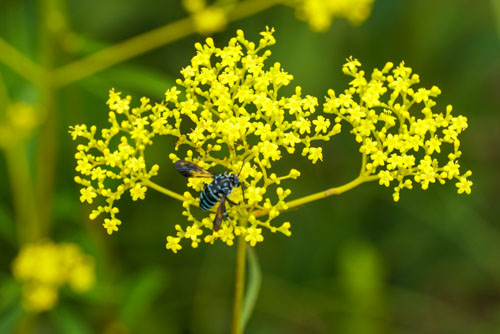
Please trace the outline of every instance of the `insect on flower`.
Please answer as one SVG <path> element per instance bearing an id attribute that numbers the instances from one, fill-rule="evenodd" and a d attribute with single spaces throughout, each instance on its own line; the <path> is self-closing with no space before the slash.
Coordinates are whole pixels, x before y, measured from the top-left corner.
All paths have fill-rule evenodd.
<path id="1" fill-rule="evenodd" d="M 184 177 L 211 178 L 214 180 L 210 183 L 205 185 L 203 190 L 200 195 L 199 202 L 200 208 L 205 211 L 211 209 L 220 200 L 215 217 L 213 225 L 213 230 L 218 231 L 220 227 L 223 217 L 226 213 L 225 203 L 226 201 L 234 205 L 239 205 L 231 200 L 227 197 L 232 193 L 233 188 L 242 186 L 243 200 L 245 200 L 244 192 L 244 188 L 238 177 L 243 167 L 243 165 L 238 175 L 230 173 L 219 174 L 215 174 L 200 167 L 193 163 L 184 160 L 180 160 L 175 163 L 176 168 Z"/>

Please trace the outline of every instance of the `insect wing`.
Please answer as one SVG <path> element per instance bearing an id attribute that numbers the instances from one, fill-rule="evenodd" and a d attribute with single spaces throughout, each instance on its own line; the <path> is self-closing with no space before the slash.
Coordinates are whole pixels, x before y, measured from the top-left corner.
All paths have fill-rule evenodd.
<path id="1" fill-rule="evenodd" d="M 225 204 L 225 196 L 223 196 L 220 201 L 215 217 L 213 224 L 213 229 L 214 231 L 218 231 L 222 222 L 223 218 L 224 215 L 226 211 Z"/>
<path id="2" fill-rule="evenodd" d="M 209 178 L 213 177 L 213 173 L 210 172 L 200 167 L 193 163 L 184 160 L 180 160 L 176 162 L 175 161 L 175 166 L 178 172 L 184 176 L 187 177 L 205 177 Z"/>

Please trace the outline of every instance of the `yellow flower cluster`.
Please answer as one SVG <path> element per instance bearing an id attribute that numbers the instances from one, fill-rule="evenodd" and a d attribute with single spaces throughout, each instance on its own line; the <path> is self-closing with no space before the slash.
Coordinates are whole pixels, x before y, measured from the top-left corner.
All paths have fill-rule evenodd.
<path id="1" fill-rule="evenodd" d="M 472 183 L 468 178 L 472 172 L 460 173 L 458 160 L 461 156 L 459 134 L 467 128 L 467 119 L 462 116 L 453 117 L 451 105 L 442 113 L 433 112 L 434 98 L 441 93 L 438 88 L 413 88 L 420 78 L 403 64 L 394 69 L 392 63 L 387 63 L 382 70 L 374 69 L 370 78 L 366 78 L 357 60 L 350 58 L 343 68 L 344 73 L 353 77 L 349 88 L 338 97 L 333 90 L 329 91 L 321 113 L 318 109 L 318 98 L 309 95 L 303 96 L 301 87 L 295 87 L 293 95 L 285 96 L 278 91 L 291 83 L 293 76 L 283 70 L 280 64 L 264 65 L 272 53 L 266 48 L 276 43 L 272 30 L 266 29 L 258 43 L 248 41 L 240 29 L 224 48 L 217 48 L 211 38 L 195 45 L 197 52 L 190 64 L 181 70 L 182 79 L 178 79 L 175 86 L 166 91 L 164 102 L 151 104 L 148 98 L 142 98 L 140 107 L 130 107 L 131 98 L 111 90 L 109 101 L 109 128 L 102 129 L 97 137 L 97 128 L 78 125 L 71 129 L 72 138 L 83 137 L 88 143 L 77 145 L 77 171 L 82 175 L 74 179 L 82 185 L 80 201 L 91 203 L 98 198 L 106 203 L 91 212 L 90 219 L 105 213 L 104 226 L 110 235 L 122 223 L 116 216 L 118 209 L 114 204 L 127 191 L 133 200 L 144 199 L 147 188 L 152 187 L 183 201 L 183 213 L 189 222 L 187 226 L 175 225 L 176 234 L 167 238 L 166 248 L 176 252 L 182 248 L 181 241 L 186 238 L 194 248 L 202 241 L 212 243 L 218 239 L 230 246 L 239 234 L 252 246 L 263 240 L 263 228 L 290 236 L 290 222 L 276 226 L 270 222 L 288 208 L 285 202 L 292 190 L 282 187 L 282 181 L 299 178 L 300 172 L 293 168 L 283 175 L 277 175 L 271 167 L 285 156 L 293 154 L 300 145 L 300 153 L 314 163 L 323 158 L 322 148 L 312 144 L 316 141 L 328 141 L 341 131 L 341 122 L 348 121 L 360 147 L 363 164 L 361 176 L 366 180 L 378 179 L 381 185 L 393 185 L 395 201 L 399 200 L 400 189 L 413 187 L 414 181 L 426 190 L 431 183 L 455 179 L 459 193 L 470 193 Z M 242 187 L 234 188 L 229 200 L 239 205 L 230 205 L 226 202 L 227 215 L 217 231 L 212 228 L 217 204 L 208 216 L 197 208 L 199 195 L 212 178 L 190 178 L 186 183 L 197 195 L 186 192 L 181 196 L 153 183 L 150 179 L 158 173 L 158 165 L 146 168 L 145 149 L 156 135 L 168 135 L 176 138 L 175 150 L 182 153 L 168 155 L 174 163 L 180 159 L 191 162 L 214 173 L 235 173 L 245 188 L 244 197 Z M 447 163 L 441 163 L 442 155 L 447 157 Z M 333 121 L 329 120 L 331 114 L 337 115 Z"/>
<path id="2" fill-rule="evenodd" d="M 187 119 L 190 130 L 180 136 L 176 149 L 185 145 L 190 147 L 183 159 L 193 162 L 203 168 L 210 170 L 216 166 L 223 166 L 223 170 L 238 175 L 245 188 L 245 199 L 240 188 L 235 189 L 229 198 L 240 205 L 228 207 L 228 217 L 217 232 L 212 229 L 215 212 L 208 217 L 197 218 L 201 212 L 190 210 L 198 201 L 189 192 L 185 192 L 184 213 L 192 224 L 186 228 L 176 225 L 177 235 L 167 237 L 167 248 L 175 252 L 180 248 L 181 239 L 188 239 L 193 247 L 197 247 L 202 239 L 203 229 L 211 231 L 202 240 L 212 244 L 217 238 L 231 246 L 236 235 L 243 235 L 252 246 L 263 240 L 262 227 L 289 235 L 290 224 L 286 222 L 278 227 L 271 225 L 271 221 L 286 209 L 285 200 L 292 190 L 280 187 L 282 181 L 299 177 L 300 173 L 294 169 L 281 176 L 269 171 L 273 164 L 281 159 L 286 154 L 293 154 L 298 144 L 303 145 L 301 153 L 314 163 L 322 159 L 322 148 L 310 146 L 314 141 L 321 140 L 327 141 L 341 130 L 340 124 L 334 125 L 322 115 L 316 115 L 318 103 L 316 98 L 308 95 L 302 96 L 301 87 L 296 87 L 292 96 L 280 96 L 279 91 L 282 87 L 289 85 L 293 77 L 284 70 L 278 62 L 267 68 L 264 64 L 271 54 L 267 47 L 274 44 L 273 30 L 266 29 L 258 44 L 246 40 L 242 31 L 223 48 L 215 47 L 212 39 L 208 38 L 205 44 L 196 44 L 197 53 L 189 65 L 181 71 L 184 78 L 176 82 L 185 89 L 185 99 L 179 102 L 174 94 L 167 90 L 167 101 Z M 212 180 L 190 178 L 188 185 L 198 193 L 203 190 L 204 184 Z M 270 213 L 265 220 L 258 219 L 253 213 L 263 210 Z M 179 159 L 178 155 L 170 154 L 173 163 Z"/>
<path id="3" fill-rule="evenodd" d="M 209 35 L 224 29 L 227 23 L 226 11 L 224 8 L 215 6 L 207 6 L 206 1 L 204 0 L 183 0 L 182 3 L 185 9 L 190 13 L 191 17 L 195 30 L 199 33 L 203 35 Z"/>
<path id="4" fill-rule="evenodd" d="M 403 63 L 393 69 L 393 63 L 387 63 L 382 70 L 374 69 L 369 79 L 365 77 L 365 71 L 358 69 L 361 65 L 359 61 L 350 57 L 343 67 L 343 72 L 353 78 L 348 89 L 338 96 L 333 90 L 329 90 L 324 107 L 324 112 L 336 114 L 335 122 L 339 125 L 343 120 L 350 124 L 363 157 L 363 174 L 368 175 L 377 175 L 380 184 L 387 187 L 393 183 L 394 189 L 393 199 L 398 202 L 401 189 L 411 189 L 414 182 L 419 183 L 422 189 L 427 189 L 430 183 L 439 182 L 443 184 L 448 180 L 454 179 L 459 193 L 470 194 L 472 183 L 468 178 L 472 171 L 461 173 L 458 160 L 461 156 L 459 136 L 468 126 L 466 116 L 452 116 L 452 105 L 447 105 L 445 113 L 432 111 L 436 104 L 433 98 L 440 94 L 440 89 L 435 86 L 430 89 L 413 87 L 420 82 L 419 76 Z"/>
<path id="5" fill-rule="evenodd" d="M 327 31 L 332 22 L 333 18 L 338 17 L 346 18 L 351 24 L 358 25 L 365 21 L 370 14 L 373 3 L 374 0 L 298 0 L 296 5 L 297 15 L 300 19 L 307 21 L 312 30 L 320 32 Z"/>
<path id="6" fill-rule="evenodd" d="M 81 136 L 87 140 L 86 144 L 79 144 L 75 156 L 77 163 L 76 171 L 82 175 L 75 177 L 75 181 L 82 186 L 80 200 L 92 204 L 97 197 L 102 198 L 104 203 L 93 210 L 89 218 L 93 220 L 103 213 L 107 214 L 103 224 L 109 235 L 118 230 L 121 221 L 115 216 L 119 211 L 115 204 L 127 190 L 133 200 L 144 199 L 147 187 L 142 184 L 158 173 L 159 165 L 154 165 L 148 170 L 146 164 L 144 153 L 147 146 L 152 144 L 152 140 L 156 135 L 169 133 L 173 126 L 166 124 L 166 108 L 160 104 L 152 106 L 147 98 L 142 98 L 140 107 L 130 108 L 131 96 L 123 98 L 112 89 L 107 103 L 110 110 L 108 119 L 110 127 L 101 130 L 99 137 L 95 125 L 89 128 L 84 124 L 71 127 L 69 132 L 74 140 Z"/>
<path id="7" fill-rule="evenodd" d="M 94 285 L 94 262 L 92 257 L 84 253 L 79 246 L 69 243 L 62 243 L 58 244 L 48 241 L 28 244 L 23 247 L 13 263 L 13 272 L 14 276 L 22 285 L 23 307 L 27 310 L 35 312 L 39 312 L 49 310 L 53 308 L 58 301 L 58 289 L 67 283 L 74 291 L 82 293 L 89 290 Z"/>

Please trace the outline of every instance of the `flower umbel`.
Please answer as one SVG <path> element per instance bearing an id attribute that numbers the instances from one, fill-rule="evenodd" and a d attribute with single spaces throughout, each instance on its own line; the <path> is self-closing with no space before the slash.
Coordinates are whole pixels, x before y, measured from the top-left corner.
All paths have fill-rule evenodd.
<path id="1" fill-rule="evenodd" d="M 347 61 L 342 71 L 353 78 L 348 89 L 338 96 L 333 90 L 329 90 L 324 107 L 324 112 L 336 115 L 335 122 L 338 124 L 344 121 L 350 124 L 363 156 L 363 175 L 378 175 L 379 183 L 387 187 L 394 185 L 393 199 L 398 202 L 401 189 L 411 189 L 416 181 L 425 191 L 431 183 L 439 182 L 443 184 L 448 180 L 457 179 L 458 192 L 470 194 L 472 182 L 468 178 L 472 171 L 461 174 L 458 160 L 461 156 L 459 135 L 468 127 L 466 116 L 452 116 L 452 105 L 447 105 L 445 112 L 433 112 L 437 103 L 433 100 L 442 92 L 435 86 L 429 89 L 413 87 L 420 82 L 419 76 L 403 63 L 393 69 L 393 63 L 387 63 L 382 70 L 374 69 L 370 78 L 365 78 L 365 71 L 358 69 L 361 65 L 359 61 L 351 57 Z"/>
<path id="2" fill-rule="evenodd" d="M 48 241 L 28 244 L 23 247 L 13 263 L 13 272 L 14 276 L 22 285 L 23 305 L 25 309 L 36 312 L 45 311 L 54 307 L 58 299 L 58 289 L 67 283 L 74 291 L 82 293 L 89 290 L 94 285 L 94 261 L 92 257 L 83 253 L 79 246 L 69 243 L 62 243 L 58 244 Z"/>
<path id="3" fill-rule="evenodd" d="M 192 162 L 205 169 L 214 170 L 221 165 L 225 171 L 238 175 L 245 188 L 245 199 L 240 188 L 233 189 L 230 200 L 239 204 L 235 206 L 227 205 L 228 217 L 217 232 L 212 230 L 214 212 L 208 218 L 190 208 L 198 202 L 190 193 L 185 193 L 184 214 L 193 225 L 185 227 L 177 226 L 177 238 L 190 240 L 194 248 L 202 240 L 212 244 L 217 238 L 228 245 L 233 245 L 235 236 L 242 234 L 252 246 L 263 240 L 262 227 L 289 235 L 289 224 L 274 227 L 271 222 L 282 210 L 286 210 L 285 200 L 291 193 L 291 189 L 283 189 L 280 185 L 284 180 L 297 178 L 300 174 L 295 168 L 280 176 L 270 170 L 285 155 L 294 153 L 298 144 L 303 146 L 302 155 L 306 155 L 314 163 L 322 159 L 322 148 L 311 146 L 314 141 L 327 141 L 341 130 L 340 125 L 334 125 L 322 115 L 315 116 L 318 103 L 316 98 L 308 95 L 303 96 L 301 87 L 296 87 L 293 96 L 280 96 L 279 89 L 290 84 L 293 76 L 284 71 L 280 63 L 264 66 L 271 53 L 266 48 L 274 44 L 273 30 L 267 29 L 258 44 L 246 40 L 240 29 L 224 48 L 217 48 L 209 37 L 204 45 L 197 43 L 195 47 L 197 51 L 190 64 L 181 71 L 183 78 L 176 81 L 185 91 L 185 98 L 181 102 L 176 98 L 169 100 L 170 91 L 167 91 L 167 106 L 179 111 L 183 122 L 190 124 L 191 131 L 181 132 L 175 149 L 189 147 L 182 159 Z M 196 192 L 203 191 L 203 184 L 212 180 L 190 179 L 188 185 Z M 264 210 L 269 213 L 266 219 L 258 219 L 253 213 Z M 178 240 L 171 238 L 166 247 L 174 250 Z M 175 154 L 170 154 L 173 163 L 180 158 Z M 203 230 L 208 232 L 203 239 L 201 235 Z M 197 234 L 190 232 L 195 228 Z"/>

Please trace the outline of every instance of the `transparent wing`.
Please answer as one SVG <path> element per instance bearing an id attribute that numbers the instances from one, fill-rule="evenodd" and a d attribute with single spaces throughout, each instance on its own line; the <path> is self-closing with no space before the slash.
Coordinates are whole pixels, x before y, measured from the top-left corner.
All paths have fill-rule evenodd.
<path id="1" fill-rule="evenodd" d="M 213 224 L 213 229 L 214 231 L 218 231 L 222 222 L 224 214 L 226 213 L 225 202 L 225 196 L 223 196 L 220 201 L 215 217 Z"/>
<path id="2" fill-rule="evenodd" d="M 211 178 L 215 175 L 214 174 L 200 167 L 193 163 L 184 160 L 180 160 L 175 163 L 175 166 L 179 173 L 186 177 Z"/>

